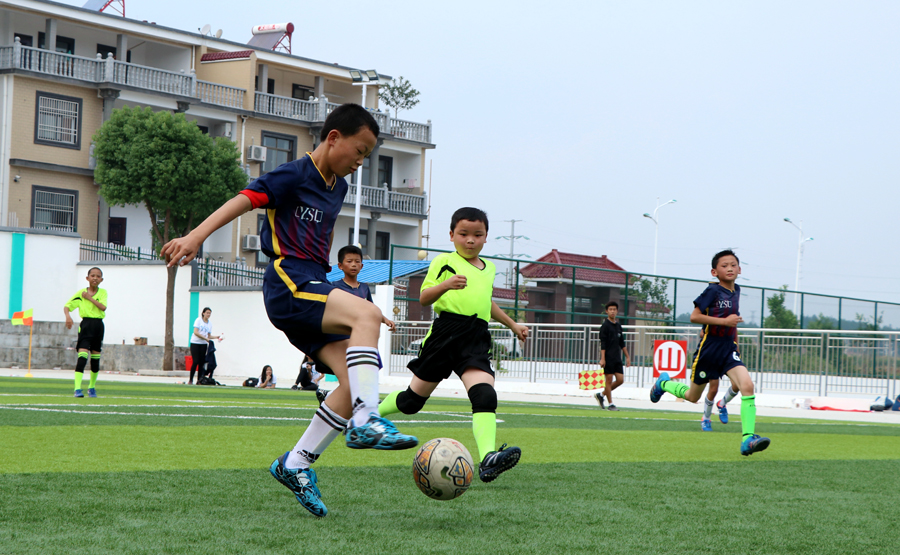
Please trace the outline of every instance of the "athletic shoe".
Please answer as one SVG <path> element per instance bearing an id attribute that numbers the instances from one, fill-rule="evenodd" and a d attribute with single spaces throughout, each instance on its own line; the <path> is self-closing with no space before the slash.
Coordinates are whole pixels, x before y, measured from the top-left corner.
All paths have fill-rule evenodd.
<path id="1" fill-rule="evenodd" d="M 366 423 L 361 426 L 346 429 L 346 444 L 348 448 L 359 449 L 400 450 L 414 447 L 419 443 L 416 437 L 400 433 L 391 421 L 382 417 L 372 415 Z"/>
<path id="2" fill-rule="evenodd" d="M 294 493 L 299 503 L 315 516 L 322 517 L 326 516 L 327 509 L 321 500 L 321 493 L 317 485 L 317 479 L 315 471 L 311 468 L 303 469 L 288 469 L 284 467 L 284 462 L 290 453 L 286 452 L 272 463 L 269 470 L 273 477 Z"/>
<path id="3" fill-rule="evenodd" d="M 728 412 L 726 406 L 721 399 L 717 402 L 716 406 L 718 410 L 721 423 L 726 424 L 728 423 Z"/>
<path id="4" fill-rule="evenodd" d="M 291 390 L 298 390 L 298 386 L 296 384 L 291 387 Z"/>
<path id="5" fill-rule="evenodd" d="M 95 388 L 89 388 L 88 391 L 88 397 L 92 398 L 96 398 L 97 396 L 97 394 Z"/>
<path id="6" fill-rule="evenodd" d="M 742 441 L 740 449 L 741 455 L 748 456 L 756 452 L 764 451 L 770 445 L 770 438 L 762 437 L 756 434 L 752 435 L 747 437 Z"/>
<path id="7" fill-rule="evenodd" d="M 599 404 L 601 409 L 605 409 L 604 397 L 602 393 L 599 392 L 594 394 L 595 399 L 596 399 Z"/>
<path id="8" fill-rule="evenodd" d="M 701 430 L 705 432 L 710 432 L 712 431 L 711 420 L 706 418 L 705 418 L 701 420 Z"/>
<path id="9" fill-rule="evenodd" d="M 508 448 L 505 442 L 498 451 L 489 452 L 479 466 L 479 477 L 484 482 L 490 482 L 496 479 L 502 473 L 514 467 L 518 462 L 521 456 L 521 449 L 517 447 L 512 447 Z"/>
<path id="10" fill-rule="evenodd" d="M 74 397 L 77 398 L 83 398 L 84 396 L 82 389 L 76 389 L 74 392 Z"/>
<path id="11" fill-rule="evenodd" d="M 317 389 L 316 392 L 316 397 L 318 401 L 320 406 L 324 402 L 327 395 L 327 393 L 321 389 Z"/>
<path id="12" fill-rule="evenodd" d="M 661 386 L 662 382 L 669 381 L 669 376 L 667 372 L 662 372 L 655 383 L 653 387 L 651 388 L 650 397 L 651 402 L 656 403 L 658 402 L 664 393 L 664 391 Z"/>
<path id="13" fill-rule="evenodd" d="M 608 406 L 608 410 L 611 411 L 619 411 L 619 409 L 614 404 L 611 404 Z"/>

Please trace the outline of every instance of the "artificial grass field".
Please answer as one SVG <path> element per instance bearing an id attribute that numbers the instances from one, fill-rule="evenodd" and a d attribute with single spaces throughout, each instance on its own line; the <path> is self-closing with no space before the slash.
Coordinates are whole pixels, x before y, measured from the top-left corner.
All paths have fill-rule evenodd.
<path id="1" fill-rule="evenodd" d="M 837 553 L 894 552 L 898 543 L 895 523 L 900 515 L 900 425 L 847 423 L 758 417 L 756 430 L 774 440 L 767 451 L 740 457 L 739 401 L 734 403 L 729 425 L 713 421 L 714 433 L 700 433 L 699 414 L 624 409 L 615 414 L 592 407 L 500 402 L 497 440 L 523 448 L 520 464 L 489 485 L 477 481 L 460 499 L 444 502 L 429 500 L 416 487 L 411 477 L 412 450 L 393 452 L 349 450 L 339 437 L 315 465 L 329 516 L 315 519 L 267 471 L 271 462 L 295 444 L 318 404 L 312 392 L 105 382 L 101 374 L 98 399 L 73 399 L 71 381 L 0 377 L 0 553 L 275 553 L 354 554 L 709 553 Z M 393 415 L 399 429 L 424 441 L 436 437 L 456 437 L 477 457 L 468 400 L 436 398 L 417 416 Z"/>

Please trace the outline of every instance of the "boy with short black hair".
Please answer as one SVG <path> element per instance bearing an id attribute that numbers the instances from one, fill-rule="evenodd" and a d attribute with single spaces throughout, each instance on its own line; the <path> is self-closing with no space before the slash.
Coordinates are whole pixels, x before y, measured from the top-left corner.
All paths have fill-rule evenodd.
<path id="1" fill-rule="evenodd" d="M 108 298 L 106 290 L 99 287 L 103 280 L 102 269 L 93 266 L 88 272 L 86 279 L 90 286 L 80 290 L 64 305 L 65 323 L 67 329 L 71 329 L 74 323 L 69 312 L 78 309 L 81 320 L 78 329 L 78 336 L 76 347 L 78 358 L 75 371 L 75 385 L 74 397 L 83 398 L 82 382 L 84 370 L 90 357 L 91 373 L 89 384 L 88 397 L 97 398 L 95 385 L 99 374 L 99 366 L 105 329 L 103 324 Z"/>
<path id="2" fill-rule="evenodd" d="M 326 364 L 338 378 L 339 385 L 319 408 L 294 449 L 281 455 L 270 466 L 270 473 L 293 493 L 303 507 L 318 517 L 327 515 L 312 465 L 332 441 L 345 429 L 347 447 L 391 450 L 411 448 L 418 444 L 417 438 L 400 433 L 390 421 L 378 415 L 378 373 L 381 363 L 377 348 L 382 315 L 376 306 L 338 289 L 327 281 L 328 261 L 335 225 L 349 187 L 344 177 L 357 169 L 376 146 L 379 127 L 367 109 L 355 104 L 345 104 L 330 112 L 323 125 L 318 146 L 304 157 L 282 165 L 260 177 L 215 212 L 187 236 L 170 241 L 161 251 L 171 264 L 184 265 L 195 257 L 200 246 L 213 232 L 251 209 L 266 208 L 267 215 L 261 235 L 262 250 L 271 260 L 264 277 L 263 292 L 268 318 L 299 350 Z"/>
<path id="3" fill-rule="evenodd" d="M 383 416 L 399 412 L 409 415 L 419 413 L 438 384 L 455 372 L 466 388 L 473 410 L 473 431 L 480 455 L 479 476 L 482 481 L 489 482 L 516 465 L 521 455 L 521 448 L 502 446 L 495 451 L 497 395 L 494 386 L 494 372 L 490 364 L 492 341 L 487 322 L 493 318 L 511 329 L 521 341 L 527 338 L 528 328 L 515 322 L 492 301 L 492 292 L 496 269 L 492 262 L 478 257 L 486 241 L 488 229 L 487 215 L 478 208 L 457 209 L 451 220 L 450 236 L 456 250 L 438 256 L 430 263 L 428 272 L 422 285 L 419 302 L 424 306 L 433 305 L 437 316 L 422 343 L 418 357 L 407 365 L 414 375 L 407 390 L 390 393 L 379 405 L 379 412 Z"/>
<path id="4" fill-rule="evenodd" d="M 596 398 L 601 407 L 611 411 L 619 411 L 612 401 L 612 391 L 624 383 L 624 369 L 622 361 L 622 353 L 625 357 L 626 365 L 630 365 L 630 356 L 626 347 L 624 334 L 621 322 L 617 320 L 618 308 L 618 302 L 610 301 L 605 306 L 607 313 L 607 318 L 603 323 L 599 331 L 600 341 L 600 365 L 603 369 L 605 377 L 604 384 L 604 391 L 595 393 Z M 609 402 L 608 407 L 604 407 L 604 395 Z"/>
<path id="5" fill-rule="evenodd" d="M 766 449 L 770 443 L 770 439 L 755 434 L 755 420 L 756 414 L 754 386 L 748 371 L 741 361 L 737 347 L 737 325 L 743 321 L 739 314 L 740 286 L 734 282 L 741 273 L 738 256 L 732 250 L 724 250 L 713 256 L 711 273 L 719 282 L 711 282 L 707 288 L 694 302 L 695 307 L 691 315 L 691 322 L 704 325 L 704 335 L 692 365 L 690 386 L 670 381 L 668 373 L 662 372 L 650 392 L 650 400 L 655 403 L 667 392 L 691 402 L 698 401 L 708 381 L 726 375 L 742 394 L 741 417 L 743 435 L 739 453 L 746 456 Z"/>
<path id="6" fill-rule="evenodd" d="M 344 277 L 330 283 L 335 286 L 370 302 L 374 302 L 371 293 L 370 286 L 366 283 L 359 282 L 357 278 L 364 265 L 363 260 L 363 254 L 361 249 L 354 245 L 348 245 L 341 248 L 338 252 L 338 268 L 344 272 Z M 389 331 L 394 332 L 395 323 L 382 315 L 382 323 L 388 327 Z"/>

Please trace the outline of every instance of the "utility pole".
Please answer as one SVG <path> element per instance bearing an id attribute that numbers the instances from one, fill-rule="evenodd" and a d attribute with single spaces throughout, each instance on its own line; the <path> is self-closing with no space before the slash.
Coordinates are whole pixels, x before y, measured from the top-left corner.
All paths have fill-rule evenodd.
<path id="1" fill-rule="evenodd" d="M 495 239 L 508 239 L 510 242 L 510 246 L 509 259 L 510 257 L 509 268 L 506 278 L 507 287 L 511 289 L 515 286 L 514 275 L 514 264 L 511 260 L 517 256 L 530 258 L 531 257 L 525 254 L 515 255 L 515 239 L 521 239 L 530 240 L 528 237 L 515 235 L 515 223 L 524 221 L 512 219 L 503 221 L 511 223 L 511 232 L 509 236 L 499 236 Z"/>

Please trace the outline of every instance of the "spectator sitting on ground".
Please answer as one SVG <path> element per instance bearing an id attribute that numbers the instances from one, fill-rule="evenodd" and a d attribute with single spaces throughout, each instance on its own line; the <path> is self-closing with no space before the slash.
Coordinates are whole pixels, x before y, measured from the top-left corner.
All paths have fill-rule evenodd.
<path id="1" fill-rule="evenodd" d="M 318 382 L 322 379 L 323 374 L 316 371 L 312 360 L 307 356 L 301 365 L 299 374 L 292 389 L 297 390 L 297 389 L 310 391 L 314 391 L 318 390 Z"/>
<path id="2" fill-rule="evenodd" d="M 259 388 L 276 388 L 276 379 L 272 367 L 269 365 L 264 365 L 260 378 L 260 380 L 257 386 Z"/>

